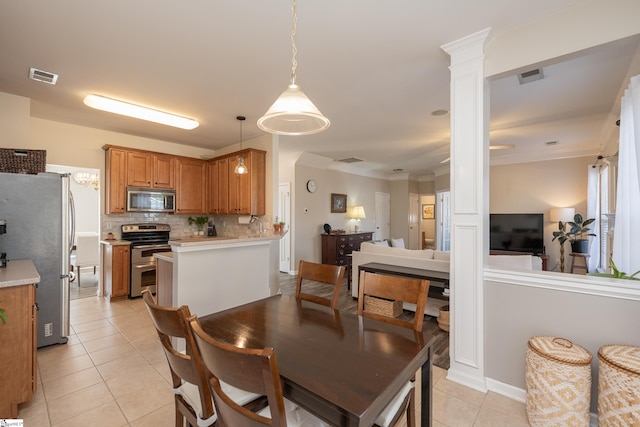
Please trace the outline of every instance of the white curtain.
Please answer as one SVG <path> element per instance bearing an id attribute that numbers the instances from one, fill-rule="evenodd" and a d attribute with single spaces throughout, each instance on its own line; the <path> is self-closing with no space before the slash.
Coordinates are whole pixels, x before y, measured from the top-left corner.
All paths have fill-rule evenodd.
<path id="1" fill-rule="evenodd" d="M 590 255 L 588 263 L 589 272 L 594 272 L 599 267 L 600 261 L 600 246 L 599 242 L 600 218 L 600 195 L 599 176 L 600 168 L 593 166 L 588 166 L 587 213 L 586 218 L 595 218 L 595 222 L 590 225 L 589 227 L 592 233 L 596 234 L 596 237 L 590 237 L 589 255 Z"/>
<path id="2" fill-rule="evenodd" d="M 640 211 L 640 178 L 639 174 L 640 158 L 640 74 L 631 78 L 631 82 L 621 101 L 620 132 L 618 163 L 618 174 L 613 251 L 613 259 L 618 269 L 628 274 L 640 270 L 640 221 L 637 216 Z"/>

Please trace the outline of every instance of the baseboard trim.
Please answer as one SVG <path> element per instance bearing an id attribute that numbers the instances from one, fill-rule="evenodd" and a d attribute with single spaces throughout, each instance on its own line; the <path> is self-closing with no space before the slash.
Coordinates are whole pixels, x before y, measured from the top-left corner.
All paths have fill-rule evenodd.
<path id="1" fill-rule="evenodd" d="M 523 403 L 526 403 L 526 390 L 501 382 L 491 378 L 486 378 L 486 382 L 488 391 L 491 391 L 504 396 Z M 597 413 L 590 413 L 590 427 L 598 427 Z"/>
<path id="2" fill-rule="evenodd" d="M 478 391 L 485 393 L 487 392 L 486 381 L 484 378 L 480 378 L 476 376 L 472 376 L 468 375 L 463 372 L 457 371 L 454 367 L 450 367 L 447 373 L 447 379 Z"/>

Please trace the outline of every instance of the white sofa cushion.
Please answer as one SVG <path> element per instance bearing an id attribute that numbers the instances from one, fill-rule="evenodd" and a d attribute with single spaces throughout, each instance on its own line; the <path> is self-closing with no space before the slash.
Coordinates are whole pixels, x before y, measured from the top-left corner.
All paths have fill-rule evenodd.
<path id="1" fill-rule="evenodd" d="M 529 255 L 490 255 L 489 257 L 488 264 L 493 267 L 502 267 L 525 270 L 542 270 L 542 260 L 540 257 Z"/>
<path id="2" fill-rule="evenodd" d="M 433 259 L 434 254 L 434 250 L 413 250 L 394 247 L 390 247 L 387 245 L 380 245 L 369 242 L 362 242 L 360 250 L 361 252 L 372 253 L 384 255 L 398 256 L 403 257 L 414 258 Z"/>
<path id="3" fill-rule="evenodd" d="M 405 245 L 404 240 L 403 238 L 392 238 L 391 241 L 391 245 L 392 247 L 405 249 Z"/>

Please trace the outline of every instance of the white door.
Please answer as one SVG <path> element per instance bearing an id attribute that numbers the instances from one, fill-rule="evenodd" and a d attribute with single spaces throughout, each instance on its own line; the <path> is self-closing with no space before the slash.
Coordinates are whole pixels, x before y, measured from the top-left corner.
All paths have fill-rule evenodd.
<path id="1" fill-rule="evenodd" d="M 374 240 L 381 240 L 389 238 L 390 222 L 389 218 L 390 216 L 390 195 L 387 193 L 381 193 L 375 192 L 375 231 Z"/>
<path id="2" fill-rule="evenodd" d="M 284 221 L 289 227 L 289 231 L 280 241 L 279 270 L 282 272 L 289 273 L 290 269 L 290 262 L 291 242 L 290 237 L 292 232 L 291 227 L 290 191 L 290 183 L 279 184 L 278 211 L 274 214 L 278 217 L 280 221 Z"/>
<path id="3" fill-rule="evenodd" d="M 419 195 L 414 193 L 410 193 L 409 198 L 409 236 L 408 249 L 421 249 L 420 228 L 420 199 Z"/>

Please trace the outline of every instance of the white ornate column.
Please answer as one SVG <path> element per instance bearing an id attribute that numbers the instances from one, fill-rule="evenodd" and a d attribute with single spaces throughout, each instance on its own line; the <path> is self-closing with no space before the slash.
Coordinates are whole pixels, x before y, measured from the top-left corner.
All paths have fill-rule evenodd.
<path id="1" fill-rule="evenodd" d="M 488 85 L 484 77 L 484 47 L 491 30 L 487 29 L 442 46 L 451 58 L 450 108 L 451 124 L 451 160 L 450 165 L 451 187 L 451 297 L 450 366 L 448 378 L 478 390 L 486 391 L 484 371 L 483 296 L 483 271 L 485 262 L 485 247 L 488 251 L 489 153 L 489 100 Z"/>

